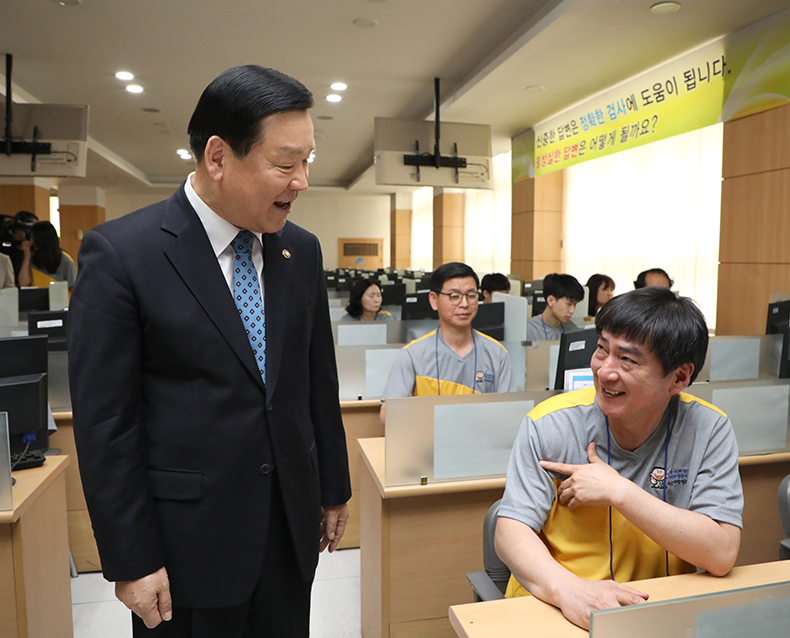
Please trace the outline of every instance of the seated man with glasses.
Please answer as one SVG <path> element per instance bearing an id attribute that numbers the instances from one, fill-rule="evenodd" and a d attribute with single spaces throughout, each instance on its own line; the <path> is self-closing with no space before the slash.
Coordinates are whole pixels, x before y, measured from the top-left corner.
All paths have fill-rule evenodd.
<path id="1" fill-rule="evenodd" d="M 451 262 L 438 267 L 431 277 L 430 304 L 439 314 L 440 327 L 404 346 L 393 368 L 385 389 L 381 410 L 381 420 L 384 421 L 385 407 L 383 401 L 390 397 L 425 396 L 504 392 L 516 391 L 510 362 L 505 348 L 498 341 L 473 329 L 470 324 L 476 315 L 480 296 L 478 291 L 479 281 L 475 272 L 468 265 L 458 262 Z"/>

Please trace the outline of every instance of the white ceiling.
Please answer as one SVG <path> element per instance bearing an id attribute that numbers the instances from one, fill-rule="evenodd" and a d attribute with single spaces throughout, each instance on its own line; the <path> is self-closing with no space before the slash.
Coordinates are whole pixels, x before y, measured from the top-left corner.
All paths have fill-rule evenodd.
<path id="1" fill-rule="evenodd" d="M 374 117 L 425 118 L 433 113 L 433 77 L 441 78 L 442 121 L 492 124 L 495 153 L 507 149 L 508 139 L 570 105 L 657 64 L 790 6 L 790 0 L 683 0 L 679 12 L 661 16 L 648 11 L 654 0 L 224 0 L 85 0 L 74 6 L 60 6 L 56 0 L 0 0 L 0 52 L 13 54 L 14 99 L 90 105 L 88 177 L 78 183 L 112 190 L 143 191 L 159 186 L 170 190 L 193 169 L 174 152 L 188 146 L 186 125 L 202 89 L 225 68 L 251 63 L 274 67 L 301 80 L 314 92 L 317 158 L 311 169 L 311 186 L 352 186 L 355 192 L 375 190 L 371 173 Z M 130 70 L 146 91 L 137 95 L 128 93 L 114 75 L 117 70 Z M 348 83 L 342 102 L 334 104 L 324 100 L 333 81 Z M 359 17 L 376 21 L 372 28 L 353 25 Z M 524 91 L 530 85 L 545 86 L 544 92 Z"/>

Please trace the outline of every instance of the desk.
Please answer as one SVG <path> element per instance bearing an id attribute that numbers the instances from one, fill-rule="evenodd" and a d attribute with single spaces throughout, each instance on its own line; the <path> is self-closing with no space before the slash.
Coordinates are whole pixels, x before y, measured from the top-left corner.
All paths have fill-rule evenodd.
<path id="1" fill-rule="evenodd" d="M 473 601 L 473 593 L 465 578 L 467 572 L 482 569 L 482 521 L 489 506 L 503 495 L 505 478 L 476 480 L 384 488 L 384 438 L 359 440 L 359 447 L 365 466 L 360 478 L 361 516 L 361 594 L 363 638 L 451 638 L 455 636 L 447 617 L 447 608 L 453 604 Z"/>
<path id="2" fill-rule="evenodd" d="M 473 601 L 472 589 L 466 580 L 466 573 L 482 569 L 482 522 L 488 507 L 503 495 L 505 478 L 438 483 L 421 486 L 384 487 L 385 445 L 384 438 L 359 441 L 365 471 L 360 478 L 362 625 L 363 638 L 403 638 L 417 636 L 456 636 L 447 619 L 447 607 Z M 739 463 L 745 498 L 743 535 L 737 565 L 769 562 L 778 559 L 779 541 L 784 538 L 777 502 L 778 486 L 784 476 L 790 473 L 790 453 L 740 457 Z"/>
<path id="3" fill-rule="evenodd" d="M 70 463 L 67 456 L 48 457 L 42 467 L 14 472 L 17 483 L 13 488 L 14 510 L 0 512 L 0 635 L 4 638 L 71 638 L 73 634 L 64 471 Z"/>
<path id="4" fill-rule="evenodd" d="M 66 493 L 69 541 L 76 567 L 79 573 L 101 571 L 101 564 L 83 492 L 74 440 L 72 412 L 56 412 L 54 416 L 59 431 L 50 435 L 50 446 L 60 448 L 75 460 L 66 471 Z M 376 400 L 341 401 L 341 411 L 346 435 L 350 469 L 352 496 L 349 502 L 350 517 L 344 536 L 339 545 L 340 549 L 360 547 L 359 485 L 359 477 L 364 467 L 356 441 L 360 438 L 382 437 L 384 428 L 379 419 L 380 402 Z"/>
<path id="5" fill-rule="evenodd" d="M 450 621 L 459 638 L 527 638 L 531 636 L 559 638 L 583 638 L 589 633 L 567 621 L 558 609 L 533 597 L 452 606 L 449 611 Z M 638 581 L 628 584 L 649 594 L 652 602 L 676 599 L 696 595 L 722 592 L 741 588 L 786 581 L 790 581 L 790 561 L 781 561 L 734 568 L 728 576 L 719 578 L 703 573 L 688 574 Z"/>

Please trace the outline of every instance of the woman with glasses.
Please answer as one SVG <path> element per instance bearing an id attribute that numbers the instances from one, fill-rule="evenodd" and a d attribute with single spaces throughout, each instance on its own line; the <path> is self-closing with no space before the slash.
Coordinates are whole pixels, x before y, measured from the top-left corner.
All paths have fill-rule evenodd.
<path id="1" fill-rule="evenodd" d="M 340 318 L 340 322 L 363 321 L 380 321 L 393 320 L 391 313 L 381 310 L 382 298 L 382 292 L 378 282 L 374 279 L 370 278 L 356 281 L 350 290 L 350 298 L 346 308 L 347 314 Z"/>

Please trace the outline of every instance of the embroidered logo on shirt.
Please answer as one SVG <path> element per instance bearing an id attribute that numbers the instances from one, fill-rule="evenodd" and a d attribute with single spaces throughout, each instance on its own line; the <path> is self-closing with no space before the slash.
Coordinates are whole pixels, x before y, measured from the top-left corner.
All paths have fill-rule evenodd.
<path id="1" fill-rule="evenodd" d="M 661 467 L 654 467 L 650 474 L 650 484 L 653 489 L 663 489 L 664 485 L 665 475 L 665 468 Z"/>
<path id="2" fill-rule="evenodd" d="M 663 489 L 665 481 L 668 487 L 687 484 L 689 469 L 671 469 L 667 475 L 664 468 L 658 466 L 653 468 L 650 474 L 650 486 L 654 489 Z"/>

